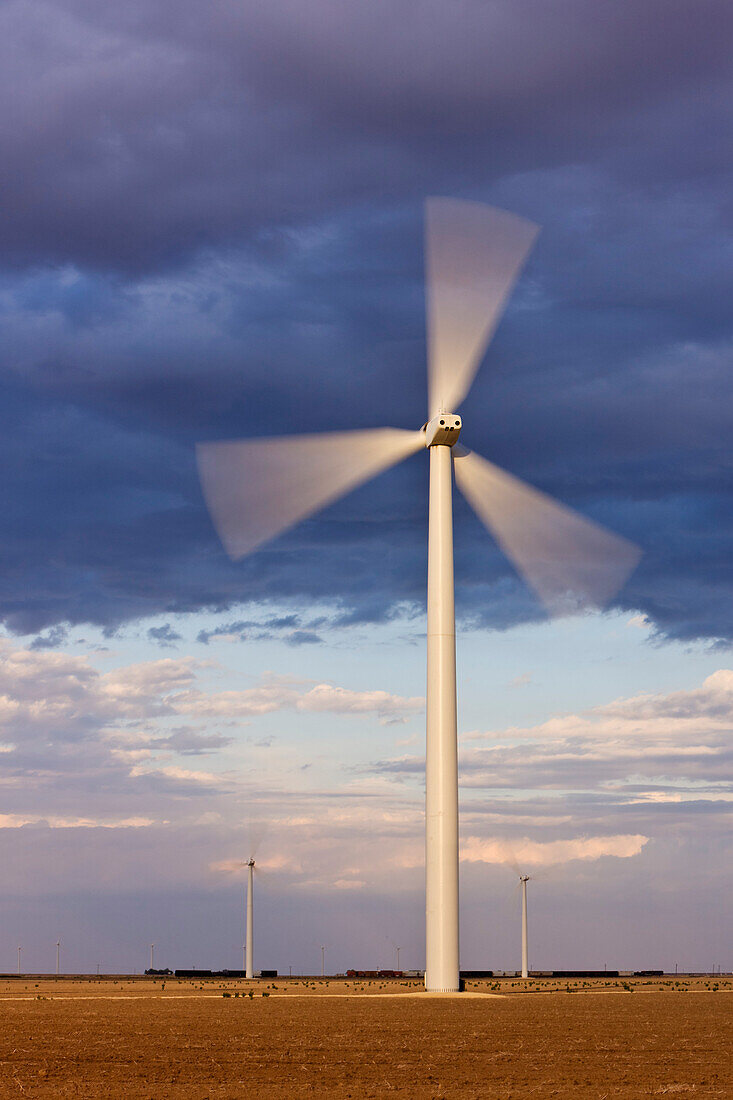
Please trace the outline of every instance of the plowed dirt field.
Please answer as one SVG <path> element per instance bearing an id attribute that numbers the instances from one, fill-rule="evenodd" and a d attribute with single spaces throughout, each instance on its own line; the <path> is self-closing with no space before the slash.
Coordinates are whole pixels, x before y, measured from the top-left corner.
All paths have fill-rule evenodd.
<path id="1" fill-rule="evenodd" d="M 555 1097 L 594 1100 L 667 1096 L 733 1099 L 733 1055 L 731 1036 L 733 982 L 684 982 L 677 986 L 638 982 L 631 992 L 613 983 L 552 983 L 535 982 L 527 993 L 519 983 L 473 984 L 472 990 L 492 993 L 484 996 L 419 996 L 403 983 L 348 984 L 341 982 L 211 982 L 89 981 L 20 979 L 0 982 L 0 1098 L 109 1098 L 113 1100 L 324 1097 L 506 1100 Z"/>

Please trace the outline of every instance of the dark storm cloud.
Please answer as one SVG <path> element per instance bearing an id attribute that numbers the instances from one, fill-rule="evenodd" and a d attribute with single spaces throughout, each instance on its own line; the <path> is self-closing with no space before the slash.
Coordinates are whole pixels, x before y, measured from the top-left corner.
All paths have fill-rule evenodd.
<path id="1" fill-rule="evenodd" d="M 49 629 L 45 634 L 38 635 L 30 644 L 30 649 L 34 650 L 53 649 L 62 646 L 66 641 L 68 637 L 68 630 L 63 626 L 59 625 Z"/>
<path id="2" fill-rule="evenodd" d="M 147 637 L 153 642 L 162 648 L 170 648 L 175 646 L 175 642 L 181 640 L 182 636 L 174 630 L 168 622 L 158 627 L 149 628 L 147 632 Z"/>
<path id="3" fill-rule="evenodd" d="M 319 635 L 312 631 L 303 631 L 299 630 L 294 632 L 288 636 L 286 640 L 289 645 L 297 647 L 304 645 L 319 644 L 323 641 Z"/>
<path id="4" fill-rule="evenodd" d="M 733 518 L 729 432 L 733 250 L 729 193 L 732 8 L 721 0 L 616 3 L 512 4 L 211 4 L 131 3 L 118 8 L 61 0 L 34 6 L 8 3 L 0 16 L 8 103 L 0 131 L 5 179 L 0 235 L 5 274 L 0 281 L 0 336 L 3 346 L 0 452 L 5 533 L 0 548 L 0 602 L 9 628 L 28 632 L 89 620 L 109 628 L 142 615 L 229 608 L 238 601 L 333 601 L 333 622 L 379 621 L 420 609 L 425 583 L 425 461 L 420 455 L 239 566 L 227 563 L 206 516 L 192 459 L 198 439 L 380 425 L 419 426 L 425 405 L 421 233 L 423 195 L 441 191 L 495 202 L 540 221 L 542 234 L 465 412 L 468 445 L 642 544 L 646 556 L 618 603 L 644 612 L 667 637 L 733 637 Z M 504 627 L 542 613 L 462 503 L 457 508 L 459 609 L 476 624 Z M 298 644 L 319 640 L 317 625 L 257 623 L 258 629 Z"/>
<path id="5" fill-rule="evenodd" d="M 197 635 L 197 641 L 208 646 L 210 639 L 226 636 L 232 636 L 239 639 L 270 640 L 276 638 L 292 646 L 296 646 L 321 643 L 322 639 L 314 630 L 302 628 L 299 616 L 295 615 L 269 617 L 261 621 L 245 620 L 223 623 L 215 629 L 201 630 Z"/>
<path id="6" fill-rule="evenodd" d="M 539 0 L 511 4 L 379 2 L 344 5 L 337 0 L 213 3 L 134 2 L 119 10 L 78 0 L 54 0 L 32 6 L 10 2 L 3 13 L 4 78 L 12 107 L 5 129 L 6 214 L 1 241 L 8 254 L 23 258 L 68 260 L 135 267 L 179 258 L 190 249 L 230 242 L 231 235 L 291 223 L 381 197 L 413 196 L 416 185 L 469 186 L 513 172 L 604 157 L 633 172 L 627 144 L 636 136 L 638 169 L 653 175 L 657 157 L 666 171 L 690 172 L 699 161 L 714 169 L 716 157 L 699 138 L 694 106 L 719 119 L 724 101 L 720 80 L 730 73 L 731 11 L 725 0 L 644 0 L 631 5 L 567 0 L 550 8 Z M 669 125 L 690 135 L 683 168 L 669 149 Z M 656 156 L 643 137 L 645 116 L 662 134 Z M 659 108 L 672 100 L 677 106 L 675 123 Z"/>

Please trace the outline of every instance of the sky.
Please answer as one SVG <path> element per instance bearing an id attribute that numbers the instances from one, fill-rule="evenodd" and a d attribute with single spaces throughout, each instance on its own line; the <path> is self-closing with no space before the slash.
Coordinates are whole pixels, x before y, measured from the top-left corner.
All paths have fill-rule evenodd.
<path id="1" fill-rule="evenodd" d="M 236 564 L 227 559 L 208 516 L 195 467 L 197 442 L 385 426 L 418 429 L 426 417 L 423 202 L 434 195 L 487 202 L 535 221 L 542 229 L 461 414 L 469 447 L 641 547 L 641 563 L 604 612 L 550 620 L 462 499 L 455 500 L 461 822 L 461 963 L 467 969 L 519 966 L 518 871 L 530 874 L 531 967 L 732 969 L 730 811 L 733 804 L 733 467 L 730 450 L 733 241 L 731 109 L 733 12 L 726 0 L 559 0 L 441 0 L 283 0 L 94 4 L 86 0 L 7 1 L 0 11 L 3 195 L 0 211 L 0 493 L 0 849 L 0 969 L 52 970 L 59 938 L 62 970 L 142 970 L 154 941 L 159 966 L 239 967 L 243 951 L 243 859 L 257 855 L 255 966 L 317 973 L 324 944 L 329 970 L 400 965 L 420 969 L 424 953 L 423 797 L 427 463 L 420 453 Z"/>

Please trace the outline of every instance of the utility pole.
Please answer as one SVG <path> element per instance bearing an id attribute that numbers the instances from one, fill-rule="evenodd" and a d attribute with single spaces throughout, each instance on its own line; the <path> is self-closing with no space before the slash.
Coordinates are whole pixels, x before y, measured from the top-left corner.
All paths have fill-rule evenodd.
<path id="1" fill-rule="evenodd" d="M 325 975 L 325 946 L 321 944 L 322 960 L 322 977 L 326 976 Z"/>
<path id="2" fill-rule="evenodd" d="M 60 938 L 56 943 L 56 976 L 58 976 L 60 972 Z"/>
<path id="3" fill-rule="evenodd" d="M 21 972 L 21 946 L 19 945 L 17 949 L 18 955 L 18 965 L 17 970 L 19 976 Z"/>

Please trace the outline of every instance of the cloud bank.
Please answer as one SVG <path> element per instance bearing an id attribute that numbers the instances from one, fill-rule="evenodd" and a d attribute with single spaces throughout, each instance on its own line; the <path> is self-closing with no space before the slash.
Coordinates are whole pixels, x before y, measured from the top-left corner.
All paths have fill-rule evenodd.
<path id="1" fill-rule="evenodd" d="M 95 911 L 136 899 L 118 939 L 150 936 L 139 922 L 159 904 L 168 928 L 173 905 L 180 944 L 199 943 L 220 904 L 235 918 L 241 913 L 242 861 L 253 848 L 265 872 L 257 894 L 271 918 L 258 935 L 281 953 L 285 942 L 307 959 L 306 928 L 327 927 L 347 966 L 357 944 L 378 954 L 390 923 L 396 921 L 419 966 L 424 869 L 423 760 L 398 756 L 373 763 L 368 738 L 354 744 L 359 766 L 343 756 L 343 727 L 331 743 L 321 740 L 324 721 L 364 724 L 399 742 L 382 720 L 415 716 L 423 702 L 373 688 L 361 690 L 276 676 L 236 693 L 217 690 L 211 664 L 185 656 L 100 669 L 91 658 L 25 648 L 4 639 L 0 653 L 0 785 L 0 851 L 6 870 L 6 920 L 44 890 L 43 912 L 72 914 L 78 897 L 95 896 Z M 533 904 L 588 916 L 564 948 L 547 938 L 547 964 L 596 957 L 593 936 L 614 911 L 617 925 L 602 934 L 633 966 L 703 926 L 717 944 L 716 905 L 695 916 L 689 900 L 723 890 L 733 797 L 730 744 L 733 725 L 733 672 L 722 668 L 692 690 L 625 698 L 583 713 L 559 715 L 535 726 L 468 733 L 461 748 L 461 860 L 466 960 L 511 959 L 513 919 L 506 910 L 514 873 L 543 871 L 534 888 Z M 652 924 L 666 930 L 655 945 L 638 932 L 650 919 L 637 911 L 639 897 L 662 908 Z M 236 921 L 229 932 L 212 932 L 215 943 L 237 943 Z M 682 881 L 686 889 L 675 892 L 674 921 L 669 916 L 671 883 Z M 558 921 L 543 917 L 538 949 Z M 331 765 L 310 766 L 325 751 Z M 298 719 L 290 733 L 283 719 L 289 714 Z M 79 941 L 79 966 L 90 966 Z M 623 915 L 614 906 L 621 895 L 626 901 Z M 494 930 L 485 942 L 486 920 Z"/>
<path id="2" fill-rule="evenodd" d="M 192 457 L 196 441 L 349 427 L 420 426 L 425 408 L 421 227 L 423 198 L 434 192 L 490 201 L 536 220 L 544 229 L 464 414 L 466 440 L 493 460 L 640 543 L 646 555 L 616 605 L 642 611 L 662 637 L 730 640 L 733 605 L 730 455 L 727 448 L 731 349 L 730 103 L 732 14 L 726 0 L 641 0 L 632 6 L 564 0 L 549 13 L 539 0 L 452 7 L 408 3 L 296 4 L 132 2 L 120 13 L 78 0 L 48 0 L 32 7 L 15 0 L 0 14 L 1 79 L 10 105 L 0 133 L 5 185 L 0 224 L 0 337 L 6 350 L 0 384 L 6 535 L 0 548 L 0 612 L 12 631 L 60 630 L 65 623 L 93 622 L 109 629 L 144 616 L 281 602 L 331 602 L 335 617 L 349 623 L 420 613 L 424 601 L 425 469 L 417 457 L 237 567 L 226 561 L 204 510 Z M 458 607 L 465 620 L 500 629 L 543 614 L 498 551 L 459 504 Z M 319 631 L 304 625 L 291 630 L 292 645 L 316 643 Z M 176 644 L 163 633 L 152 644 Z"/>

